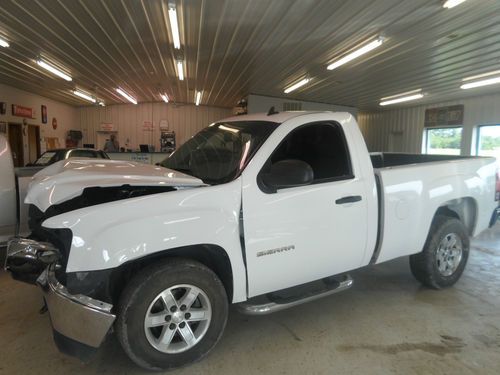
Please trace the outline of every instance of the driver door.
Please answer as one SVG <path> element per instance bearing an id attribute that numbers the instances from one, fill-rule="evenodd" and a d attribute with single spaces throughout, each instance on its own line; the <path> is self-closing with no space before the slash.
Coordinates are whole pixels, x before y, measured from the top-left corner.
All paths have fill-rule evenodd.
<path id="1" fill-rule="evenodd" d="M 248 293 L 251 297 L 309 282 L 356 268 L 361 265 L 366 245 L 366 230 L 360 230 L 360 220 L 367 215 L 367 197 L 364 181 L 355 175 L 351 163 L 351 159 L 342 127 L 334 122 L 318 122 L 296 127 L 277 146 L 262 168 L 256 181 L 249 177 L 252 173 L 243 176 L 243 217 L 248 279 Z M 313 167 L 314 179 L 309 185 L 287 188 L 281 188 L 274 192 L 262 183 L 261 176 L 273 163 L 289 159 L 301 160 Z M 342 199 L 347 197 L 358 197 L 355 199 Z"/>

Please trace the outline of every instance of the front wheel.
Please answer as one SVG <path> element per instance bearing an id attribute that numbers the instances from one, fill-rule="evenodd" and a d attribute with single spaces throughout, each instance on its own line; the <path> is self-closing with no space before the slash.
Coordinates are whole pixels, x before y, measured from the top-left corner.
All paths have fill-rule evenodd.
<path id="1" fill-rule="evenodd" d="M 126 353 L 138 365 L 149 370 L 168 370 L 180 367 L 199 360 L 203 357 L 215 346 L 222 334 L 226 324 L 228 312 L 228 302 L 224 287 L 214 272 L 200 263 L 189 260 L 174 259 L 165 263 L 144 269 L 127 285 L 120 300 L 116 325 L 117 336 Z"/>
<path id="2" fill-rule="evenodd" d="M 411 270 L 416 279 L 426 286 L 436 289 L 448 287 L 456 283 L 461 276 L 465 268 L 469 253 L 469 237 L 466 229 L 461 221 L 455 218 L 439 215 L 434 219 L 427 239 L 422 252 L 414 255 L 410 256 L 410 264 Z"/>

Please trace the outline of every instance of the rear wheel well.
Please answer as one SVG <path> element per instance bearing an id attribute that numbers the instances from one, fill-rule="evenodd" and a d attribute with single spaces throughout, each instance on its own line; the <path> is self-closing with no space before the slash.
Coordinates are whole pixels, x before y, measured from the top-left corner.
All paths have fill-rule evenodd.
<path id="1" fill-rule="evenodd" d="M 224 286 L 229 302 L 232 302 L 233 292 L 233 278 L 230 260 L 225 250 L 220 246 L 209 244 L 201 244 L 176 248 L 163 251 L 144 257 L 135 260 L 124 264 L 113 271 L 109 281 L 109 288 L 112 299 L 115 304 L 118 301 L 128 281 L 144 268 L 156 263 L 165 261 L 169 258 L 179 258 L 195 260 L 209 268 L 219 277 Z"/>
<path id="2" fill-rule="evenodd" d="M 469 235 L 472 235 L 474 231 L 476 223 L 477 209 L 477 205 L 474 199 L 469 197 L 464 198 L 456 199 L 446 202 L 441 206 L 439 207 L 434 216 L 434 220 L 438 215 L 452 217 L 457 219 L 461 221 L 466 228 Z"/>

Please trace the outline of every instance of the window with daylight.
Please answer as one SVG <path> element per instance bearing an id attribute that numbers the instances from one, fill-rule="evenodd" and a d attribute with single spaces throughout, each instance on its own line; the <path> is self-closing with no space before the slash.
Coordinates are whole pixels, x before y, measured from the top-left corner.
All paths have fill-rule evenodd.
<path id="1" fill-rule="evenodd" d="M 426 154 L 455 155 L 460 155 L 462 138 L 462 127 L 444 127 L 442 128 L 426 128 L 424 134 L 422 152 Z"/>

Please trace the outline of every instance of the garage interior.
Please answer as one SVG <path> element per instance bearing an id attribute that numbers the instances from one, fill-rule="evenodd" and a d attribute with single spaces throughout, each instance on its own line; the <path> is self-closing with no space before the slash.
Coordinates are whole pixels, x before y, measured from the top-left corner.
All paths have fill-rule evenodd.
<path id="1" fill-rule="evenodd" d="M 113 134 L 122 150 L 108 154 L 113 158 L 153 164 L 168 156 L 172 150 L 164 148 L 166 136 L 177 148 L 210 124 L 233 115 L 290 111 L 337 111 L 350 113 L 357 119 L 369 151 L 496 157 L 500 164 L 500 2 L 496 0 L 317 0 L 273 0 L 269 1 L 217 0 L 2 0 L 0 6 L 0 133 L 8 137 L 16 168 L 34 162 L 46 150 L 75 146 L 101 149 Z M 231 309 L 224 337 L 205 360 L 171 373 L 180 374 L 332 373 L 409 374 L 500 374 L 500 222 L 472 240 L 469 261 L 461 281 L 449 289 L 438 291 L 422 287 L 411 275 L 407 257 L 353 271 L 354 286 L 348 291 L 267 316 L 249 317 Z M 110 336 L 96 356 L 86 364 L 60 353 L 52 342 L 49 314 L 41 315 L 42 298 L 36 287 L 14 281 L 2 268 L 0 272 L 0 373 L 145 373 L 126 357 L 114 336 Z M 0 250 L 2 264 L 6 248 Z"/>

